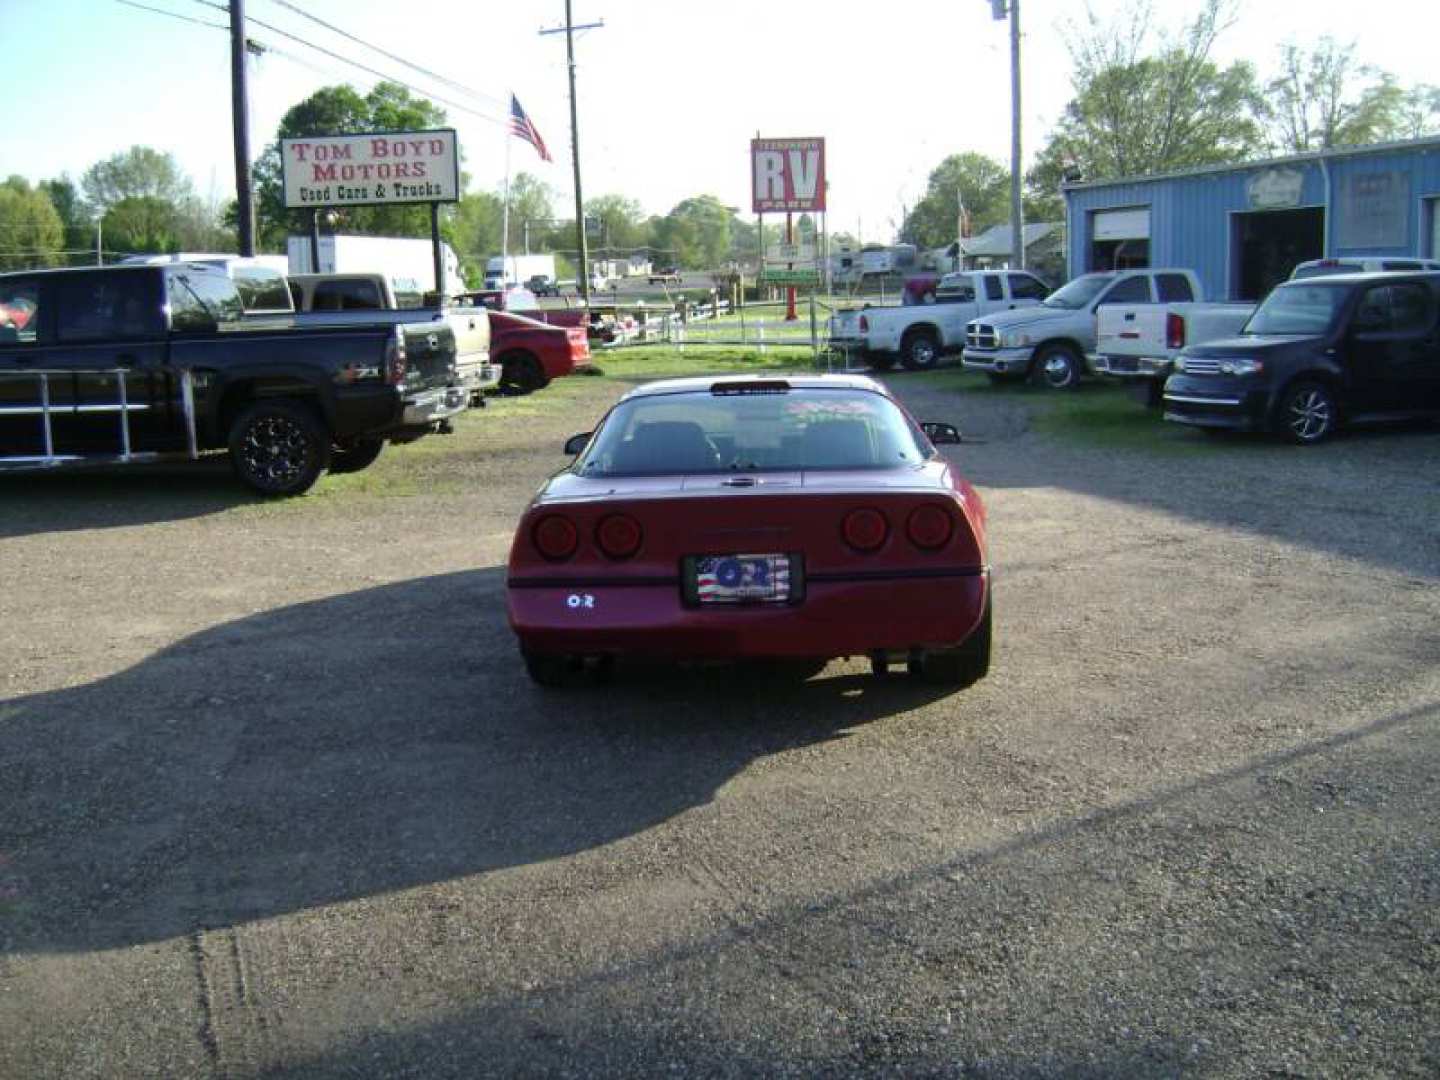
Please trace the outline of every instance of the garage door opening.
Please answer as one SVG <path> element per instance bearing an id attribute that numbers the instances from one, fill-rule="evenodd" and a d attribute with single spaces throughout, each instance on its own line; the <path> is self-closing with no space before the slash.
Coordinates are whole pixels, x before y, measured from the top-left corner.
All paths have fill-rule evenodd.
<path id="1" fill-rule="evenodd" d="M 1233 277 L 1236 300 L 1260 300 L 1277 284 L 1286 281 L 1297 263 L 1323 257 L 1324 231 L 1324 210 L 1318 206 L 1291 210 L 1238 213 L 1232 216 L 1232 250 L 1235 262 Z"/>
<path id="2" fill-rule="evenodd" d="M 1150 211 L 1148 207 L 1096 211 L 1092 216 L 1090 231 L 1089 269 L 1099 271 L 1149 267 Z"/>

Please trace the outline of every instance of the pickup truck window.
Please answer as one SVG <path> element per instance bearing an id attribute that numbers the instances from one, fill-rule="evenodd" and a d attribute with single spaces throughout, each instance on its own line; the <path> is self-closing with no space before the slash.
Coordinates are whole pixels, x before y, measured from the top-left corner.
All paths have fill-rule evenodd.
<path id="1" fill-rule="evenodd" d="M 1002 283 L 998 274 L 986 274 L 984 278 L 986 297 L 990 300 L 1000 300 L 1004 298 Z"/>
<path id="2" fill-rule="evenodd" d="M 1010 273 L 1008 277 L 1012 299 L 1028 299 L 1043 300 L 1048 294 L 1048 288 L 1038 279 L 1028 274 L 1020 273 Z"/>
<path id="3" fill-rule="evenodd" d="M 967 279 L 960 279 L 947 284 L 943 279 L 935 294 L 935 303 L 967 303 L 975 301 L 975 291 L 973 283 Z"/>
<path id="4" fill-rule="evenodd" d="M 115 274 L 96 274 L 66 275 L 57 279 L 58 339 L 62 344 L 117 339 L 133 339 L 162 334 L 158 301 L 151 301 L 149 293 L 154 283 L 152 274 L 137 271 Z"/>
<path id="5" fill-rule="evenodd" d="M 1042 302 L 1045 307 L 1067 310 L 1079 310 L 1091 302 L 1113 279 L 1113 275 L 1106 273 L 1079 276 L 1051 294 Z"/>
<path id="6" fill-rule="evenodd" d="M 0 345 L 35 342 L 38 336 L 39 324 L 39 289 L 33 282 L 11 281 L 0 285 Z"/>
<path id="7" fill-rule="evenodd" d="M 172 330 L 179 332 L 212 331 L 215 326 L 215 321 L 206 307 L 179 276 L 169 276 L 168 281 L 168 298 Z"/>
<path id="8" fill-rule="evenodd" d="M 356 279 L 342 280 L 319 282 L 315 287 L 311 307 L 313 311 L 378 310 L 384 307 L 377 283 Z"/>
<path id="9" fill-rule="evenodd" d="M 1159 301 L 1163 303 L 1176 302 L 1189 302 L 1195 299 L 1189 279 L 1184 274 L 1162 274 L 1156 275 L 1156 284 Z"/>
<path id="10" fill-rule="evenodd" d="M 1147 303 L 1151 300 L 1150 294 L 1149 279 L 1144 276 L 1136 276 L 1124 280 L 1115 285 L 1105 296 L 1102 300 L 1102 304 L 1127 303 Z"/>
<path id="11" fill-rule="evenodd" d="M 230 272 L 246 312 L 280 312 L 289 313 L 294 310 L 287 284 L 287 280 L 284 275 L 267 267 L 236 267 Z"/>
<path id="12" fill-rule="evenodd" d="M 175 275 L 194 293 L 216 324 L 224 325 L 237 322 L 244 316 L 244 307 L 237 289 L 229 277 L 216 274 L 192 272 Z"/>

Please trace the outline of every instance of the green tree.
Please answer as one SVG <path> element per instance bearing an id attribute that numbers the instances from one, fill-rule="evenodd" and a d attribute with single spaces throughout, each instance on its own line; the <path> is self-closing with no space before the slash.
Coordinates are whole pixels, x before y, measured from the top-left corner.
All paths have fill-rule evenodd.
<path id="1" fill-rule="evenodd" d="M 1267 83 L 1263 110 L 1272 146 L 1280 152 L 1296 153 L 1424 136 L 1440 128 L 1440 89 L 1429 86 L 1402 88 L 1392 75 L 1357 60 L 1354 43 L 1342 46 L 1327 36 L 1309 50 L 1291 44 L 1282 47 L 1279 70 Z"/>
<path id="2" fill-rule="evenodd" d="M 1156 173 L 1242 160 L 1255 156 L 1264 146 L 1263 132 L 1255 116 L 1261 109 L 1254 70 L 1248 63 L 1237 63 L 1222 69 L 1209 58 L 1216 39 L 1230 22 L 1234 0 L 1205 0 L 1202 9 L 1176 34 L 1157 33 L 1151 25 L 1148 5 L 1134 4 L 1110 24 L 1102 24 L 1091 12 L 1086 30 L 1072 30 L 1069 46 L 1074 66 L 1072 77 L 1075 94 L 1041 152 L 1038 191 L 1043 194 L 1043 184 L 1061 170 L 1095 180 Z"/>
<path id="3" fill-rule="evenodd" d="M 81 177 L 81 186 L 91 207 L 97 215 L 102 215 L 118 202 L 133 198 L 147 198 L 156 199 L 176 207 L 194 194 L 190 179 L 184 175 L 172 155 L 149 147 L 137 145 L 91 166 Z"/>
<path id="4" fill-rule="evenodd" d="M 44 188 L 32 189 L 24 177 L 12 176 L 0 185 L 0 270 L 15 270 L 63 264 L 64 227 L 60 217 Z"/>
<path id="5" fill-rule="evenodd" d="M 679 265 L 687 269 L 713 269 L 726 262 L 731 252 L 734 219 L 731 210 L 712 195 L 702 195 L 683 200 L 655 225 L 655 245 L 672 253 Z"/>
<path id="6" fill-rule="evenodd" d="M 179 212 L 173 204 L 156 196 L 132 196 L 117 201 L 105 213 L 102 222 L 104 245 L 107 250 L 130 253 L 173 253 L 181 250 L 182 225 Z"/>
<path id="7" fill-rule="evenodd" d="M 45 181 L 37 186 L 45 191 L 61 220 L 64 231 L 64 246 L 71 251 L 92 248 L 95 240 L 94 219 L 89 212 L 78 188 L 68 175 L 63 174 L 59 177 Z"/>
<path id="8" fill-rule="evenodd" d="M 423 130 L 445 126 L 446 112 L 425 99 L 413 97 L 405 87 L 382 81 L 364 96 L 348 85 L 324 87 L 287 111 L 278 128 L 275 142 L 268 145 L 253 167 L 252 175 L 256 193 L 257 236 L 262 247 L 283 251 L 287 234 L 309 232 L 309 212 L 285 209 L 279 145 L 281 139 L 330 134 L 359 134 L 375 131 Z M 423 205 L 399 206 L 350 206 L 335 210 L 332 224 L 336 231 L 372 235 L 417 236 L 429 234 L 429 209 Z"/>
<path id="9" fill-rule="evenodd" d="M 489 192 L 466 192 L 455 206 L 451 227 L 452 244 L 466 266 L 468 281 L 483 278 L 484 264 L 491 255 L 499 252 L 502 224 L 502 201 L 500 196 Z"/>
<path id="10" fill-rule="evenodd" d="M 512 254 L 526 251 L 528 222 L 528 251 L 550 251 L 573 245 L 574 238 L 573 225 L 566 230 L 555 218 L 553 203 L 555 193 L 549 185 L 528 172 L 520 172 L 511 179 L 510 189 L 509 240 L 508 249 Z M 498 245 L 494 253 L 499 253 Z"/>
<path id="11" fill-rule="evenodd" d="M 952 243 L 959 235 L 961 206 L 968 219 L 969 235 L 976 235 L 991 226 L 1009 221 L 1009 170 L 991 158 L 974 151 L 947 156 L 930 174 L 925 195 L 907 214 L 900 230 L 900 240 L 925 248 L 941 247 Z"/>
<path id="12" fill-rule="evenodd" d="M 636 200 L 617 194 L 607 194 L 587 201 L 586 216 L 597 220 L 598 226 L 598 238 L 601 246 L 620 251 L 628 251 L 647 245 L 649 238 L 644 211 Z"/>

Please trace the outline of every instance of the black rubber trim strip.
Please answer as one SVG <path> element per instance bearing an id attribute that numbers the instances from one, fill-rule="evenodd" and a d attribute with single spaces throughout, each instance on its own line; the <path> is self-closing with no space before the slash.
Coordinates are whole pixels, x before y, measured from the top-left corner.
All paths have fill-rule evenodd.
<path id="1" fill-rule="evenodd" d="M 581 578 L 558 578 L 512 577 L 507 579 L 507 586 L 511 588 L 592 588 L 678 586 L 681 582 L 679 576 L 656 576 L 652 577 Z"/>
<path id="2" fill-rule="evenodd" d="M 989 575 L 989 567 L 955 569 L 949 568 L 927 568 L 908 570 L 863 571 L 828 573 L 810 573 L 807 579 L 812 583 L 829 583 L 898 580 L 913 580 L 980 577 Z"/>

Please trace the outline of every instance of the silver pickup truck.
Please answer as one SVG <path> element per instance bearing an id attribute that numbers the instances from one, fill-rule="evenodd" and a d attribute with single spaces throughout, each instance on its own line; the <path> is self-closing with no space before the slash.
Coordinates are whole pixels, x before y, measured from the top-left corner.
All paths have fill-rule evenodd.
<path id="1" fill-rule="evenodd" d="M 1170 296 L 1183 284 L 1190 297 L 1200 298 L 1202 288 L 1194 272 L 1181 269 L 1140 269 L 1089 273 L 1076 278 L 1046 298 L 1039 306 L 1022 310 L 1000 312 L 971 321 L 966 327 L 966 344 L 961 357 L 964 368 L 985 372 L 994 380 L 1035 377 L 1054 389 L 1071 389 L 1078 385 L 1096 348 L 1096 313 L 1102 306 L 1114 304 L 1151 304 Z"/>

